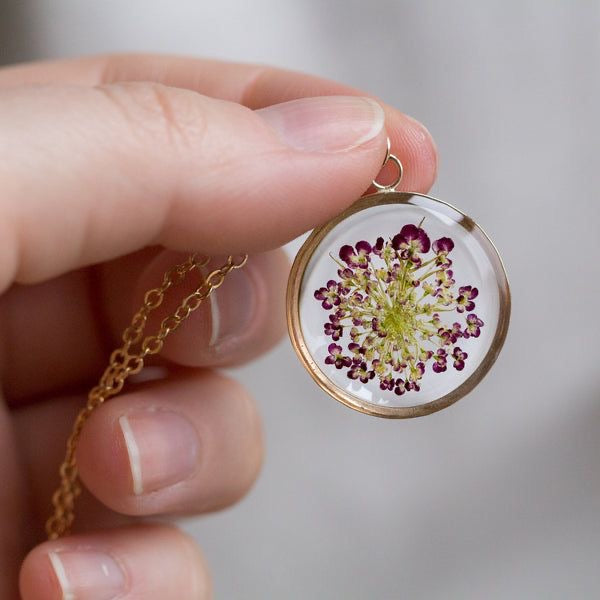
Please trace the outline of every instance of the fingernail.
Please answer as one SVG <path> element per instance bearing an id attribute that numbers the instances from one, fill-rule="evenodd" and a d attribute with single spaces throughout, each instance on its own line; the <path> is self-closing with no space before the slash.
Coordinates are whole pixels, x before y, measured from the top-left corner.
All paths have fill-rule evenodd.
<path id="1" fill-rule="evenodd" d="M 256 292 L 253 284 L 245 269 L 231 271 L 221 287 L 217 288 L 210 296 L 211 322 L 211 333 L 208 346 L 218 352 L 225 351 L 233 344 L 237 343 L 247 330 L 255 312 Z"/>
<path id="2" fill-rule="evenodd" d="M 196 469 L 199 443 L 196 430 L 189 420 L 183 416 L 174 412 L 159 410 L 144 410 L 130 413 L 119 418 L 118 422 L 121 429 L 129 460 L 133 494 L 139 495 L 161 489 L 187 479 Z"/>
<path id="3" fill-rule="evenodd" d="M 343 152 L 359 146 L 376 137 L 384 127 L 384 112 L 380 105 L 370 98 L 349 96 L 325 96 L 321 97 L 299 99 L 267 107 L 256 111 L 278 134 L 281 140 L 296 150 L 326 152 Z"/>
<path id="4" fill-rule="evenodd" d="M 106 553 L 86 550 L 77 552 L 50 552 L 48 557 L 63 594 L 63 600 L 87 599 L 92 600 L 111 600 L 117 598 L 126 591 L 126 579 L 125 575 L 115 559 Z"/>

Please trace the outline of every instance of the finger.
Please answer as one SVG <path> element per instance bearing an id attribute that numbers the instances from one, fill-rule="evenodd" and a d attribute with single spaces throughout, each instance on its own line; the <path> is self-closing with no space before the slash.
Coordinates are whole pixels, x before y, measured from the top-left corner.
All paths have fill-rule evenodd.
<path id="1" fill-rule="evenodd" d="M 204 181 L 200 188 L 204 193 L 218 185 L 221 191 L 227 193 L 227 186 L 222 186 L 223 178 L 218 176 L 226 175 L 228 171 L 232 178 L 237 175 L 236 181 L 243 181 L 249 189 L 254 184 L 259 183 L 262 188 L 256 191 L 263 192 L 265 187 L 270 192 L 262 195 L 263 203 L 270 200 L 280 201 L 269 203 L 277 208 L 283 204 L 289 206 L 296 196 L 317 191 L 325 180 L 335 179 L 336 187 L 329 190 L 332 199 L 330 205 L 336 206 L 336 197 L 350 195 L 355 197 L 357 189 L 362 191 L 371 177 L 365 177 L 365 172 L 372 176 L 379 166 L 383 141 L 362 144 L 351 152 L 335 153 L 335 159 L 331 157 L 333 170 L 327 175 L 318 177 L 321 185 L 310 184 L 295 192 L 295 179 L 306 179 L 308 169 L 313 179 L 316 172 L 322 172 L 321 152 L 276 152 L 277 148 L 281 149 L 281 136 L 274 135 L 268 125 L 287 123 L 306 124 L 314 121 L 315 107 L 319 107 L 317 120 L 322 125 L 321 132 L 325 134 L 324 139 L 329 143 L 335 141 L 331 131 L 360 134 L 361 140 L 367 132 L 374 132 L 373 123 L 379 119 L 379 115 L 374 115 L 371 105 L 363 114 L 369 114 L 369 118 L 359 117 L 351 110 L 353 117 L 349 117 L 347 110 L 341 110 L 339 105 L 329 113 L 334 115 L 334 128 L 330 126 L 332 122 L 323 112 L 324 99 L 312 105 L 312 111 L 296 106 L 295 117 L 290 115 L 290 106 L 286 107 L 286 118 L 280 118 L 281 114 L 270 109 L 265 113 L 261 113 L 263 119 L 258 119 L 254 113 L 252 118 L 237 105 L 219 104 L 220 111 L 216 109 L 215 102 L 183 90 L 171 90 L 167 94 L 162 87 L 145 84 L 125 86 L 108 86 L 104 94 L 94 90 L 77 87 L 52 93 L 36 88 L 35 96 L 32 101 L 25 91 L 12 88 L 4 91 L 5 107 L 9 123 L 16 124 L 21 145 L 28 140 L 28 130 L 35 133 L 37 145 L 50 146 L 50 140 L 58 142 L 57 148 L 67 150 L 70 160 L 65 163 L 61 160 L 57 161 L 68 170 L 70 165 L 77 170 L 74 185 L 81 184 L 81 176 L 87 175 L 87 183 L 91 179 L 97 179 L 96 175 L 97 171 L 110 173 L 109 181 L 119 183 L 114 191 L 119 193 L 111 194 L 111 185 L 107 188 L 102 185 L 104 204 L 95 209 L 93 216 L 103 217 L 114 223 L 116 217 L 121 215 L 120 221 L 127 223 L 131 218 L 131 210 L 127 202 L 114 200 L 107 202 L 105 195 L 121 197 L 123 183 L 130 183 L 127 170 L 134 170 L 144 177 L 145 188 L 143 196 L 148 196 L 149 190 L 171 197 L 171 204 L 173 193 L 177 194 L 177 199 L 183 198 L 179 204 L 188 205 L 192 200 L 189 196 L 196 196 L 198 177 L 205 179 L 199 174 L 195 177 L 188 174 L 198 172 L 198 163 L 208 167 L 218 167 L 218 174 L 212 169 L 212 187 L 210 181 Z M 155 206 L 150 193 L 138 214 L 138 230 L 137 241 L 144 236 L 145 226 L 149 219 L 159 241 L 169 241 L 170 236 L 174 243 L 172 229 L 171 236 L 159 222 L 161 218 L 169 220 L 169 207 L 164 200 L 158 208 L 150 209 Z M 217 126 L 209 129 L 219 133 L 218 137 L 221 141 L 214 146 L 203 135 L 202 127 L 193 126 L 198 123 L 206 123 L 207 112 L 212 118 L 211 123 L 218 123 L 213 116 L 215 112 L 220 114 L 225 122 L 224 131 Z M 231 244 L 250 246 L 245 240 L 249 231 L 248 227 L 242 228 L 239 217 L 230 222 L 228 211 L 227 223 L 239 234 L 229 239 Z M 74 134 L 82 130 L 82 111 L 98 123 L 109 123 L 108 129 L 94 128 L 90 126 L 91 131 L 85 131 L 84 139 Z M 44 135 L 44 129 L 41 122 L 28 118 L 29 127 L 24 127 L 23 118 L 15 118 L 25 113 L 39 114 L 41 120 L 54 122 L 49 128 L 52 135 Z M 407 130 L 420 139 L 418 146 L 428 147 L 431 151 L 431 144 L 424 136 L 423 130 L 414 124 L 405 126 Z M 94 173 L 80 173 L 81 160 L 91 154 L 96 160 Z M 359 172 L 353 175 L 354 183 L 340 176 L 339 168 L 345 163 L 346 167 L 342 171 L 348 170 L 348 163 L 355 163 L 360 154 L 360 166 L 353 164 L 349 169 Z M 285 172 L 279 172 L 279 177 L 268 177 L 268 170 L 278 172 L 272 168 L 277 166 L 277 158 L 274 164 L 272 154 L 279 155 L 286 165 Z M 155 161 L 160 154 L 158 169 L 149 175 L 143 172 L 154 154 Z M 324 217 L 322 208 L 316 205 L 310 218 L 303 219 L 304 223 Z M 288 202 L 281 203 L 281 193 L 284 183 L 289 183 Z M 197 240 L 197 235 L 176 235 L 180 243 L 190 244 L 190 238 Z M 31 166 L 31 160 L 37 157 L 31 153 L 32 144 L 27 144 L 26 160 L 27 166 Z M 254 168 L 260 155 L 269 157 L 269 164 Z M 93 245 L 82 240 L 80 235 L 75 235 L 74 239 L 76 247 Z M 244 144 L 245 134 L 250 138 L 264 138 L 264 144 L 258 143 L 258 139 L 252 139 L 252 144 Z M 42 178 L 49 167 L 56 167 L 56 160 L 51 160 L 51 165 L 46 164 L 46 169 L 38 170 Z M 123 237 L 123 230 L 119 227 L 112 227 L 114 237 Z M 69 212 L 71 223 L 78 223 L 79 216 L 77 212 Z M 236 139 L 237 143 L 233 153 L 230 142 L 223 144 L 222 139 Z M 187 166 L 184 183 L 181 183 L 183 175 L 179 170 L 183 161 Z M 205 158 L 202 149 L 213 157 L 212 164 L 199 159 Z M 44 191 L 54 188 L 52 179 L 45 181 Z M 299 144 L 306 149 L 306 127 L 302 136 Z M 20 147 L 12 144 L 13 140 L 9 134 L 7 138 L 12 152 Z M 232 203 L 239 206 L 240 186 L 236 186 L 237 204 L 234 199 Z M 407 144 L 407 154 L 414 154 L 414 145 Z M 303 208 L 309 209 L 315 202 L 305 200 Z M 124 208 L 119 215 L 114 214 L 117 210 L 115 201 Z M 181 145 L 185 145 L 185 157 L 188 161 L 181 159 Z M 264 245 L 265 241 L 264 222 L 260 232 Z M 315 142 L 314 133 L 319 129 L 312 122 L 313 143 Z M 161 186 L 157 188 L 154 184 L 154 178 L 159 178 Z M 34 195 L 28 194 L 32 199 L 28 204 L 36 204 Z M 84 189 L 70 190 L 68 189 L 59 191 L 84 192 Z M 289 132 L 283 136 L 289 143 L 291 139 Z M 255 208 L 250 201 L 243 208 L 251 207 L 251 211 Z M 334 144 L 335 149 L 340 149 L 339 139 Z M 53 202 L 46 202 L 44 207 L 53 207 Z M 154 152 L 148 152 L 148 145 L 157 150 Z M 277 209 L 271 218 L 282 214 Z M 134 189 L 129 185 L 126 190 L 131 194 Z M 198 230 L 202 230 L 202 224 L 198 218 Z M 36 263 L 38 270 L 43 271 L 43 266 Z M 207 202 L 211 202 L 210 194 L 206 193 Z M 316 167 L 317 154 L 319 158 L 319 170 Z M 44 153 L 44 160 L 48 162 L 48 153 Z M 112 146 L 120 149 L 119 153 L 114 152 Z M 139 153 L 148 158 L 139 160 Z M 354 138 L 350 145 L 355 145 L 358 139 Z M 50 155 L 52 159 L 56 159 L 56 152 Z M 63 133 L 57 136 L 56 127 Z M 255 160 L 248 160 L 248 156 L 255 156 Z M 306 166 L 300 168 L 296 163 L 302 163 Z M 73 164 L 73 155 L 79 158 Z M 52 237 L 52 228 L 46 235 Z M 295 156 L 297 160 L 290 160 L 289 156 Z M 113 240 L 104 237 L 105 243 Z M 330 206 L 325 216 L 332 212 Z M 84 212 L 84 217 L 89 217 L 89 212 Z M 104 184 L 102 177 L 97 184 Z M 96 236 L 92 230 L 92 242 Z M 357 181 L 362 174 L 360 186 Z M 212 231 L 214 236 L 214 231 L 221 231 L 219 227 Z M 132 135 L 132 126 L 137 135 Z M 272 228 L 274 219 L 269 219 Z M 297 233 L 300 228 L 296 227 L 293 231 Z M 429 172 L 428 184 L 432 178 Z M 132 148 L 136 156 L 131 156 Z M 172 177 L 164 177 L 167 172 Z M 360 131 L 353 130 L 357 125 Z M 348 144 L 347 138 L 342 146 Z M 330 204 L 321 202 L 320 206 Z M 75 227 L 74 235 L 79 233 Z M 354 160 L 347 159 L 354 155 Z M 307 165 L 312 162 L 312 169 Z M 175 175 L 176 182 L 171 179 Z M 37 179 L 29 184 L 35 184 Z M 220 194 L 219 201 L 224 196 Z M 76 201 L 79 206 L 82 201 Z M 339 202 L 335 208 L 340 208 Z M 175 221 L 181 220 L 176 216 Z M 263 121 L 267 119 L 267 126 Z M 107 146 L 111 151 L 107 153 Z M 349 195 L 349 188 L 353 193 Z M 25 93 L 26 98 L 21 97 Z M 366 106 L 364 102 L 360 106 Z M 175 182 L 177 187 L 173 189 Z"/>
<path id="2" fill-rule="evenodd" d="M 125 600 L 136 598 L 148 600 L 178 600 L 182 598 L 207 599 L 212 596 L 210 579 L 203 557 L 192 539 L 176 529 L 163 525 L 150 524 L 70 537 L 41 544 L 29 553 L 25 560 L 20 573 L 20 589 L 23 600 L 56 600 L 68 598 L 121 598 Z"/>
<path id="3" fill-rule="evenodd" d="M 59 466 L 65 457 L 66 441 L 70 434 L 76 417 L 85 404 L 85 397 L 82 394 L 52 398 L 50 402 L 43 402 L 20 407 L 11 412 L 14 426 L 14 438 L 19 451 L 19 463 L 26 476 L 24 491 L 28 499 L 27 505 L 28 511 L 24 512 L 24 522 L 19 530 L 22 538 L 22 531 L 27 531 L 28 537 L 23 547 L 28 549 L 46 539 L 45 524 L 53 509 L 51 499 L 59 483 Z M 77 533 L 130 524 L 134 521 L 134 517 L 119 514 L 107 508 L 84 487 L 77 501 L 76 516 L 72 531 Z M 21 561 L 23 553 L 17 553 Z"/>
<path id="4" fill-rule="evenodd" d="M 93 413 L 82 432 L 77 457 L 81 479 L 92 494 L 112 510 L 129 515 L 150 515 L 166 513 L 197 513 L 219 509 L 240 499 L 249 489 L 259 473 L 263 454 L 260 422 L 254 404 L 240 385 L 214 372 L 181 374 L 166 381 L 154 382 L 104 404 Z M 20 431 L 24 432 L 34 423 L 21 419 Z M 38 427 L 49 427 L 36 410 Z M 43 463 L 42 468 L 57 468 Z M 43 454 L 37 460 L 45 461 Z"/>
<path id="5" fill-rule="evenodd" d="M 344 95 L 352 91 L 359 95 L 363 94 L 346 85 L 304 73 L 259 64 L 235 63 L 220 60 L 178 56 L 143 54 L 112 54 L 70 59 L 25 63 L 0 68 L 0 89 L 19 85 L 68 84 L 93 86 L 124 82 L 145 82 L 150 81 L 174 87 L 189 89 L 207 95 L 243 104 L 251 108 L 258 108 L 302 97 L 326 95 Z M 277 95 L 277 99 L 273 99 L 271 92 Z"/>
<path id="6" fill-rule="evenodd" d="M 337 212 L 349 198 L 357 197 L 380 165 L 385 143 L 382 111 L 372 100 L 344 98 L 308 99 L 265 109 L 259 114 L 235 104 L 211 99 L 189 91 L 148 84 L 130 84 L 91 89 L 81 87 L 7 90 L 0 97 L 1 162 L 0 174 L 7 184 L 0 210 L 2 229 L 0 240 L 0 274 L 5 286 L 12 280 L 32 283 L 87 264 L 107 260 L 155 243 L 179 250 L 197 249 L 203 252 L 236 253 L 274 247 Z"/>
<path id="7" fill-rule="evenodd" d="M 134 515 L 160 513 L 189 513 L 216 510 L 236 501 L 246 493 L 258 474 L 263 454 L 261 429 L 255 406 L 238 384 L 213 373 L 182 372 L 169 375 L 169 379 L 135 386 L 128 394 L 112 399 L 100 408 L 84 427 L 78 458 L 82 478 L 91 491 L 85 490 L 78 503 L 74 528 L 77 532 L 123 524 Z M 32 518 L 28 526 L 36 540 L 43 532 L 44 524 L 51 511 L 50 499 L 58 483 L 58 467 L 64 456 L 66 439 L 83 401 L 81 397 L 69 396 L 20 408 L 14 412 L 15 435 L 29 478 Z M 176 439 L 160 443 L 161 422 L 166 436 L 173 430 L 173 414 L 189 422 L 198 436 L 191 438 L 192 449 L 186 455 L 197 454 L 196 474 L 187 477 L 183 485 L 172 481 L 182 473 L 180 452 L 187 437 L 181 435 Z M 166 489 L 135 495 L 134 479 L 141 471 L 143 491 L 144 479 L 156 482 L 161 473 L 159 465 L 168 467 L 161 476 L 171 482 Z M 137 441 L 139 463 L 134 463 L 135 476 L 125 438 L 122 416 L 126 416 L 131 433 Z M 166 416 L 165 421 L 157 420 L 152 430 L 149 416 Z M 135 426 L 146 425 L 145 435 Z M 184 422 L 183 431 L 190 433 Z"/>
<path id="8" fill-rule="evenodd" d="M 66 83 L 95 86 L 120 82 L 151 81 L 174 87 L 193 90 L 206 95 L 238 103 L 253 109 L 259 109 L 267 106 L 301 98 L 333 95 L 368 96 L 378 101 L 384 109 L 387 132 L 395 152 L 399 154 L 406 169 L 401 187 L 406 190 L 425 191 L 433 185 L 437 155 L 431 136 L 424 126 L 373 95 L 344 84 L 308 74 L 259 64 L 235 63 L 212 59 L 145 54 L 110 54 L 83 58 L 29 63 L 0 69 L 0 87 L 28 84 Z M 435 166 L 431 170 L 432 159 Z"/>
<path id="9" fill-rule="evenodd" d="M 146 291 L 159 285 L 166 270 L 187 259 L 185 254 L 153 249 L 122 258 L 89 272 L 81 270 L 35 286 L 13 286 L 0 300 L 0 327 L 3 344 L 0 348 L 0 375 L 8 401 L 14 405 L 38 396 L 52 397 L 67 391 L 93 385 L 112 351 L 120 345 L 121 334 L 141 305 Z M 284 252 L 277 250 L 250 257 L 244 268 L 230 272 L 222 285 L 187 319 L 186 324 L 168 337 L 161 355 L 171 361 L 186 366 L 226 366 L 250 360 L 270 349 L 283 335 L 285 328 L 283 299 L 289 265 Z M 158 331 L 160 320 L 175 311 L 181 301 L 200 284 L 200 275 L 194 272 L 167 294 L 163 306 L 153 313 L 146 327 L 148 335 Z M 210 265 L 222 264 L 223 258 L 214 258 Z M 65 311 L 65 298 L 69 298 L 69 310 Z M 30 376 L 34 364 L 36 377 Z"/>
<path id="10" fill-rule="evenodd" d="M 268 351 L 280 340 L 285 331 L 285 291 L 289 269 L 289 261 L 282 249 L 251 256 L 244 267 L 230 272 L 220 287 L 215 289 L 196 311 L 190 314 L 184 327 L 180 328 L 167 339 L 161 352 L 161 356 L 180 365 L 194 367 L 223 367 L 246 362 Z M 142 272 L 133 293 L 133 306 L 140 306 L 146 291 L 155 286 L 169 268 L 185 260 L 187 256 L 164 250 Z M 104 286 L 107 321 L 110 325 L 116 341 L 130 319 L 130 315 L 119 309 L 114 283 L 115 277 L 123 280 L 127 276 L 115 268 L 110 279 Z M 165 315 L 173 314 L 185 296 L 193 292 L 200 282 L 200 277 L 193 272 L 179 287 L 177 291 L 165 297 L 164 306 L 150 317 L 147 327 L 148 331 L 158 330 L 160 321 Z M 212 269 L 224 264 L 225 257 L 212 258 L 205 270 L 205 275 Z"/>
<path id="11" fill-rule="evenodd" d="M 190 89 L 209 96 L 235 102 L 253 109 L 258 109 L 300 98 L 335 95 L 369 96 L 378 101 L 385 111 L 386 130 L 395 153 L 399 155 L 405 168 L 405 173 L 401 185 L 402 189 L 425 192 L 432 186 L 435 177 L 437 154 L 432 138 L 424 126 L 373 95 L 344 84 L 312 75 L 259 64 L 233 63 L 224 61 L 187 57 L 144 54 L 113 54 L 82 58 L 29 63 L 0 69 L 0 87 L 28 84 L 66 83 L 91 86 L 125 82 L 144 82 L 151 81 L 178 88 Z"/>

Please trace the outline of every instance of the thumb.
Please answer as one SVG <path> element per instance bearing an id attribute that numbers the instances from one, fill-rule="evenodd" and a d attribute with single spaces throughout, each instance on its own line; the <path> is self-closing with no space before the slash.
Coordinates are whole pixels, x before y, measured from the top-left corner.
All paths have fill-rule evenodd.
<path id="1" fill-rule="evenodd" d="M 385 150 L 384 115 L 380 106 L 372 99 L 340 96 L 299 99 L 253 112 L 240 105 L 203 96 L 195 92 L 146 83 L 91 87 L 59 86 L 14 88 L 0 92 L 0 179 L 5 183 L 0 205 L 0 291 L 12 282 L 36 282 L 79 267 L 110 259 L 158 243 L 173 249 L 218 253 L 252 252 L 274 247 L 333 216 L 362 193 L 379 170 Z M 422 177 L 430 182 L 430 172 Z"/>

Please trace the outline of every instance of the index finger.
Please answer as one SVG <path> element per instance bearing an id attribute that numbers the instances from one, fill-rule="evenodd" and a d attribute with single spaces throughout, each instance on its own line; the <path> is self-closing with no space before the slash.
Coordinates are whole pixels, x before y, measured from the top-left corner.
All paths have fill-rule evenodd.
<path id="1" fill-rule="evenodd" d="M 260 64 L 238 63 L 190 57 L 148 54 L 110 54 L 82 58 L 30 63 L 0 69 L 0 88 L 24 84 L 65 83 L 92 86 L 122 82 L 150 81 L 174 87 L 189 89 L 208 96 L 238 103 L 253 109 L 257 109 L 299 98 L 331 95 L 368 96 L 376 100 L 384 108 L 387 133 L 393 149 L 397 150 L 406 169 L 401 188 L 414 191 L 427 191 L 434 181 L 437 161 L 437 150 L 429 133 L 423 125 L 375 96 L 364 91 L 341 83 L 304 73 Z"/>

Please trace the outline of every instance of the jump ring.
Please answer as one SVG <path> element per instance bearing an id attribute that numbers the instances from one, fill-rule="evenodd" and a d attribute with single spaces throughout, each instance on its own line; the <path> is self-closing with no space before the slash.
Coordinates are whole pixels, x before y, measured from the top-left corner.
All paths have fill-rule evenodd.
<path id="1" fill-rule="evenodd" d="M 381 191 L 395 191 L 396 186 L 400 183 L 403 175 L 403 167 L 401 161 L 394 155 L 389 152 L 389 145 L 388 147 L 388 151 L 384 165 L 390 161 L 394 162 L 397 168 L 398 172 L 396 177 L 394 181 L 390 184 L 385 185 L 377 183 L 376 179 L 372 181 L 372 185 L 376 188 Z"/>

